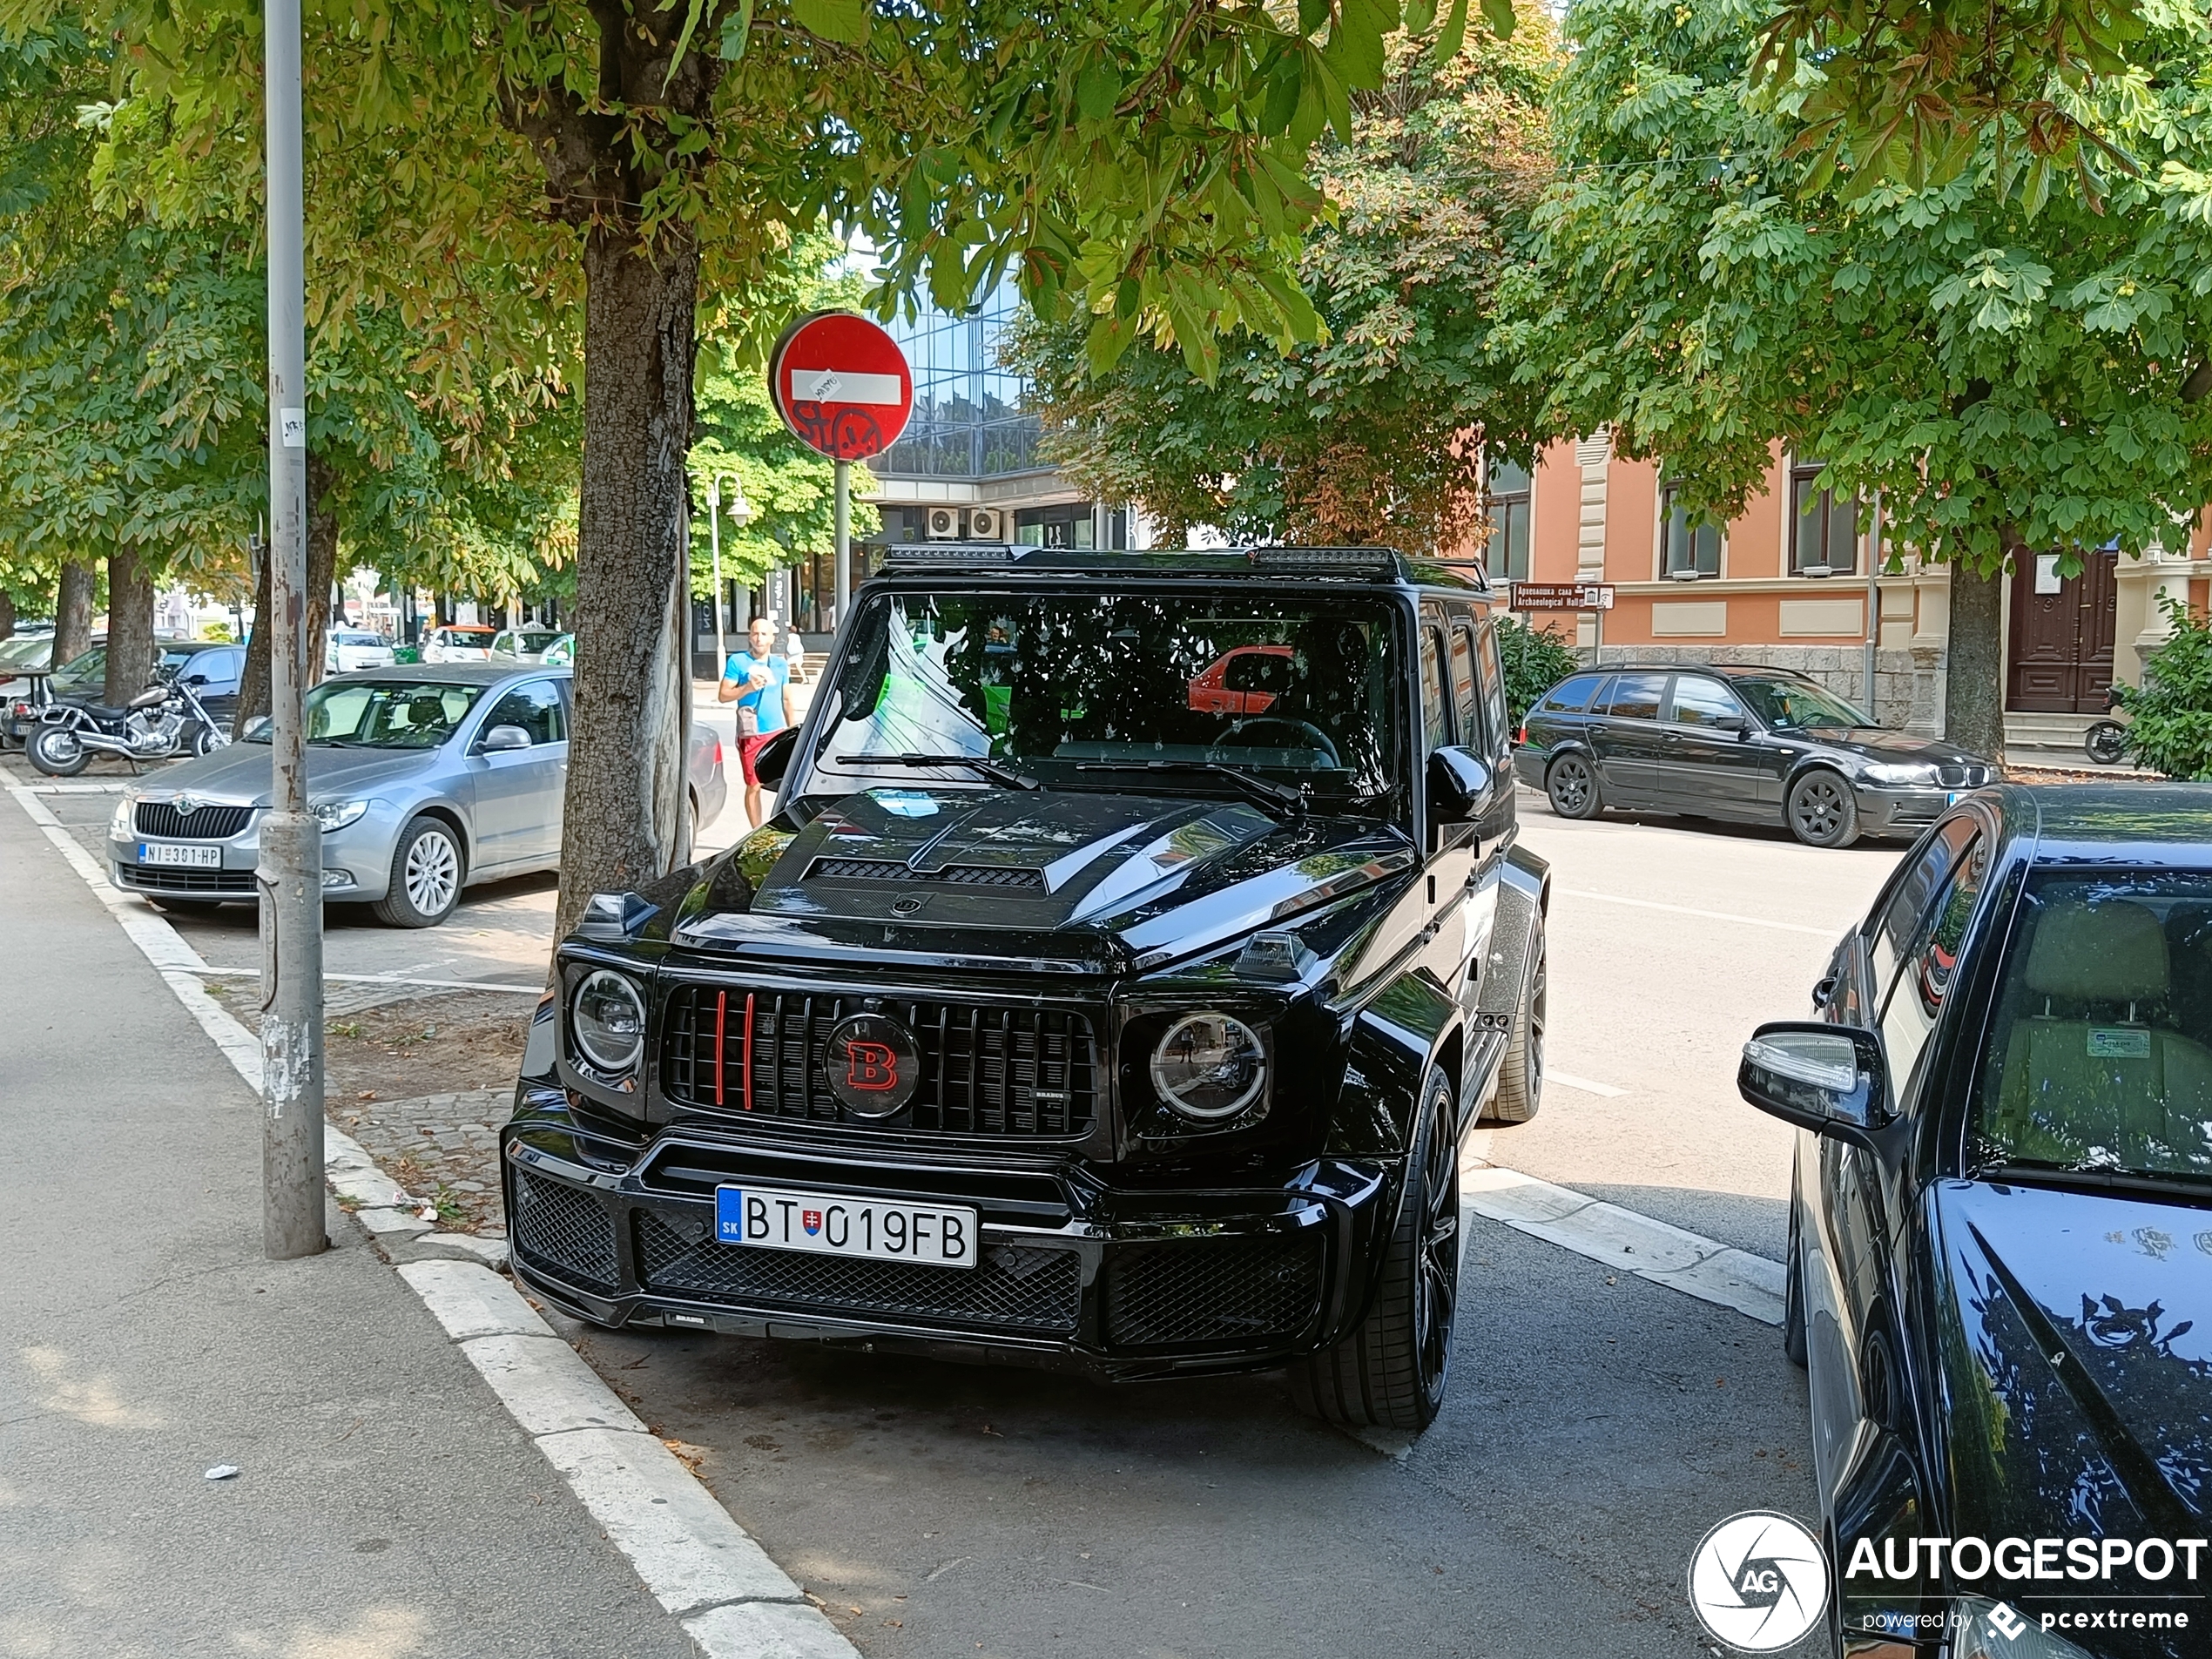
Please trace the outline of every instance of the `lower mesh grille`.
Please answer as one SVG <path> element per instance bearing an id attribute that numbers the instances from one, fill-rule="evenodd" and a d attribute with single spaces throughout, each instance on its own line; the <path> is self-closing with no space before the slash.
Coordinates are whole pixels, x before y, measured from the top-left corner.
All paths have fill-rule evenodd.
<path id="1" fill-rule="evenodd" d="M 118 865 L 122 886 L 141 890 L 214 897 L 258 898 L 258 888 L 254 871 L 176 867 L 125 864 Z"/>
<path id="2" fill-rule="evenodd" d="M 586 1191 L 515 1170 L 513 1176 L 513 1211 L 509 1217 L 511 1245 L 517 1254 L 566 1280 L 611 1294 L 619 1288 L 614 1224 L 606 1209 Z"/>
<path id="3" fill-rule="evenodd" d="M 636 1241 L 641 1277 L 649 1290 L 694 1299 L 843 1314 L 879 1314 L 930 1323 L 1062 1334 L 1074 1332 L 1081 1305 L 1080 1262 L 1076 1251 L 1060 1249 L 985 1244 L 980 1266 L 964 1270 L 724 1245 L 709 1239 L 696 1242 L 651 1211 L 637 1212 Z"/>
<path id="4" fill-rule="evenodd" d="M 1151 1346 L 1291 1336 L 1304 1327 L 1314 1313 L 1321 1287 L 1323 1239 L 1317 1231 L 1297 1236 L 1184 1241 L 1123 1246 L 1109 1251 L 1105 1273 L 1104 1315 L 1109 1340 L 1116 1345 Z"/>

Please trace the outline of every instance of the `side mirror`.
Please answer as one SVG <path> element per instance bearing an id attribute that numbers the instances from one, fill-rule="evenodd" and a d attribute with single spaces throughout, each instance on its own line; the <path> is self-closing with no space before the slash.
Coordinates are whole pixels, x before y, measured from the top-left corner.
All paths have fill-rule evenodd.
<path id="1" fill-rule="evenodd" d="M 489 728 L 484 734 L 479 745 L 480 752 L 487 753 L 517 751 L 533 746 L 533 740 L 529 732 L 521 726 L 509 724 L 502 724 Z"/>
<path id="2" fill-rule="evenodd" d="M 1747 740 L 1752 732 L 1752 724 L 1747 717 L 1738 716 L 1723 723 L 1725 728 L 1732 731 L 1739 741 Z"/>
<path id="3" fill-rule="evenodd" d="M 206 674 L 194 673 L 187 676 L 183 679 L 182 684 L 187 686 L 202 687 L 208 685 L 211 682 Z"/>
<path id="4" fill-rule="evenodd" d="M 239 734 L 239 740 L 251 741 L 262 739 L 268 735 L 271 724 L 270 716 L 260 715 L 253 718 L 246 722 Z"/>
<path id="5" fill-rule="evenodd" d="M 796 747 L 798 727 L 787 726 L 772 736 L 753 755 L 754 773 L 765 786 L 779 785 L 787 772 Z"/>
<path id="6" fill-rule="evenodd" d="M 1428 760 L 1427 779 L 1432 818 L 1437 821 L 1461 821 L 1477 814 L 1487 802 L 1494 778 L 1489 765 L 1472 749 L 1458 745 L 1448 745 L 1432 751 Z"/>
<path id="7" fill-rule="evenodd" d="M 1739 1092 L 1747 1103 L 1798 1127 L 1858 1142 L 1886 1122 L 1886 1082 L 1879 1042 L 1873 1033 L 1858 1028 L 1811 1022 L 1782 1022 L 1761 1025 L 1743 1049 L 1738 1078 Z"/>

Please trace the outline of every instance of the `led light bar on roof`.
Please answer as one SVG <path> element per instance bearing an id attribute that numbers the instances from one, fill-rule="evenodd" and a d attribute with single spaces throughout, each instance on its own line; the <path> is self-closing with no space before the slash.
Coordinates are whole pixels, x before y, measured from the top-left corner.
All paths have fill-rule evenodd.
<path id="1" fill-rule="evenodd" d="M 1399 556 L 1393 550 L 1377 547 L 1302 547 L 1279 546 L 1254 548 L 1244 551 L 1249 563 L 1258 568 L 1359 570 L 1390 576 L 1397 574 Z"/>
<path id="2" fill-rule="evenodd" d="M 1005 564 L 1014 563 L 1027 549 L 1010 544 L 952 542 L 894 544 L 885 550 L 886 564 L 916 565 L 968 564 L 987 563 Z"/>

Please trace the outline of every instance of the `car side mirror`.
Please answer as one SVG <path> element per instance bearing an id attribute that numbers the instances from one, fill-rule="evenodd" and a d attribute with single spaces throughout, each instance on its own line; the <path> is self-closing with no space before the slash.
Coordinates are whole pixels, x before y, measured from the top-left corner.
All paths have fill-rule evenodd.
<path id="1" fill-rule="evenodd" d="M 1732 731 L 1739 741 L 1748 740 L 1752 732 L 1752 724 L 1747 717 L 1737 716 L 1723 723 L 1725 728 Z"/>
<path id="2" fill-rule="evenodd" d="M 1487 762 L 1472 749 L 1460 745 L 1445 745 L 1430 752 L 1427 778 L 1432 818 L 1438 822 L 1461 821 L 1478 815 L 1486 805 L 1493 786 L 1494 774 Z"/>
<path id="3" fill-rule="evenodd" d="M 1886 1122 L 1886 1082 L 1879 1041 L 1872 1032 L 1858 1028 L 1817 1022 L 1781 1022 L 1760 1025 L 1743 1049 L 1738 1076 L 1738 1089 L 1745 1102 L 1798 1127 L 1857 1143 Z"/>
<path id="4" fill-rule="evenodd" d="M 212 683 L 205 674 L 195 673 L 186 676 L 181 683 L 186 686 L 203 687 Z"/>
<path id="5" fill-rule="evenodd" d="M 502 724 L 491 727 L 485 733 L 479 746 L 482 752 L 489 753 L 517 751 L 533 746 L 533 739 L 526 729 L 516 725 Z"/>
<path id="6" fill-rule="evenodd" d="M 754 773 L 765 786 L 779 785 L 786 774 L 796 747 L 799 728 L 787 726 L 772 736 L 753 755 Z"/>

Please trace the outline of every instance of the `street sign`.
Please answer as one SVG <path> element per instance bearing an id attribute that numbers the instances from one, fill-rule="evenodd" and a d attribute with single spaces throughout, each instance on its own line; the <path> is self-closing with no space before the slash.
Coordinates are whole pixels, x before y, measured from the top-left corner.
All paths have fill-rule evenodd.
<path id="1" fill-rule="evenodd" d="M 869 319 L 847 312 L 820 312 L 802 318 L 785 332 L 771 355 L 769 374 L 771 399 L 790 430 L 806 444 L 835 461 L 849 462 L 878 455 L 897 440 L 911 416 L 914 401 L 913 377 L 900 346 L 886 330 Z"/>
<path id="2" fill-rule="evenodd" d="M 1512 585 L 1511 609 L 1522 611 L 1582 610 L 1608 611 L 1615 607 L 1615 590 L 1611 583 L 1541 583 L 1519 581 Z"/>

